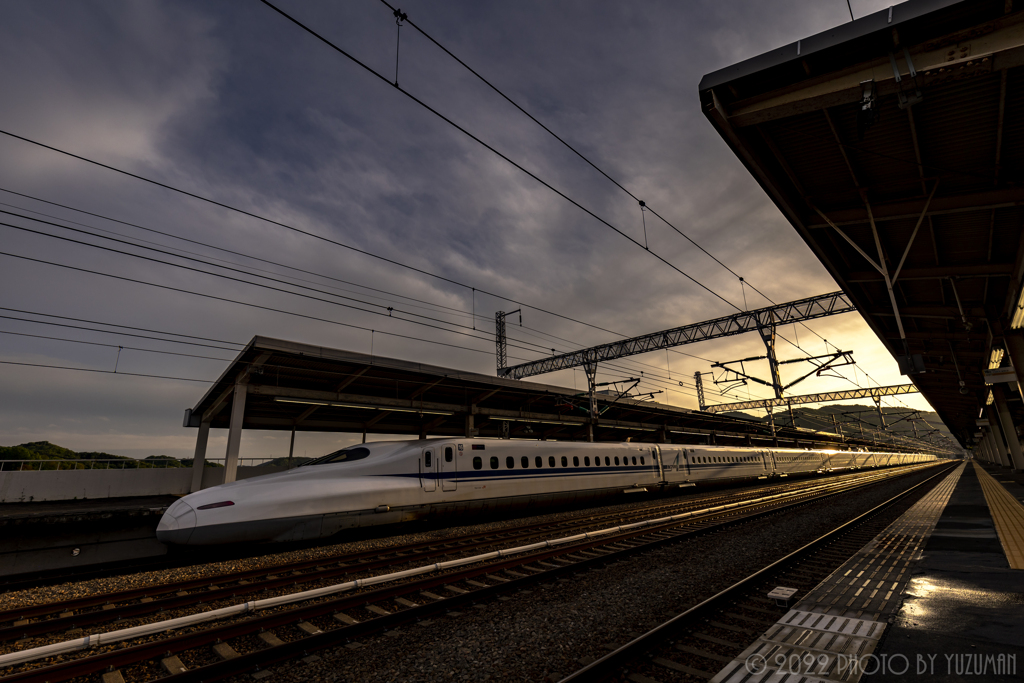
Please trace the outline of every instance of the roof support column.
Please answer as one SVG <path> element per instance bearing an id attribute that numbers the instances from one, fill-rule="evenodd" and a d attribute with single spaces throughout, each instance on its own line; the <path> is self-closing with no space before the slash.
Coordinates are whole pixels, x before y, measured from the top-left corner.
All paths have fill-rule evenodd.
<path id="1" fill-rule="evenodd" d="M 199 428 L 194 456 L 192 480 L 190 492 L 194 492 L 199 491 L 202 487 L 202 479 L 205 466 L 205 460 L 209 434 L 210 424 L 210 420 L 202 421 Z"/>
<path id="2" fill-rule="evenodd" d="M 225 473 L 224 483 L 236 482 L 241 435 L 248 387 L 246 383 L 236 383 L 233 394 L 228 440 L 226 452 Z"/>
<path id="3" fill-rule="evenodd" d="M 1024 457 L 1014 424 L 1007 404 L 1005 390 L 1002 384 L 993 384 L 992 389 L 996 409 L 999 419 L 1003 434 L 1008 446 L 1012 469 L 1019 471 L 1024 471 Z"/>
<path id="4" fill-rule="evenodd" d="M 992 449 L 988 438 L 989 434 L 987 430 L 983 430 L 982 435 L 979 441 L 979 446 L 981 457 L 984 461 L 991 463 L 995 463 L 994 453 Z"/>
<path id="5" fill-rule="evenodd" d="M 1006 466 L 1007 462 L 1000 436 L 995 429 L 990 429 L 989 434 L 989 444 L 994 456 L 993 462 L 998 466 Z"/>
<path id="6" fill-rule="evenodd" d="M 993 405 L 987 405 L 985 408 L 986 417 L 988 418 L 991 432 L 992 443 L 997 453 L 999 464 L 1006 466 L 1010 466 L 1006 444 L 1003 436 L 998 414 Z"/>

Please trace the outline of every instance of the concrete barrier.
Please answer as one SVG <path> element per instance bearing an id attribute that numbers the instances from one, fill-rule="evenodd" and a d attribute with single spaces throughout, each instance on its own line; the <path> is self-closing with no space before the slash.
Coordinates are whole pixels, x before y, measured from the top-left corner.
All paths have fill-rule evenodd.
<path id="1" fill-rule="evenodd" d="M 164 469 L 9 471 L 0 472 L 0 503 L 15 503 L 85 499 L 94 499 L 164 495 L 184 495 L 189 492 L 192 476 L 192 468 L 168 468 Z M 242 479 L 282 471 L 285 467 L 262 466 L 258 467 L 238 467 L 237 478 Z M 223 483 L 225 469 L 209 467 L 204 469 L 203 489 Z"/>

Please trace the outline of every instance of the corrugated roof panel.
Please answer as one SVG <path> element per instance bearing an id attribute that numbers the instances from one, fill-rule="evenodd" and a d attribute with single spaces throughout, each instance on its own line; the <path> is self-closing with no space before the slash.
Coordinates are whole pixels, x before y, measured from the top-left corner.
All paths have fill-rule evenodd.
<path id="1" fill-rule="evenodd" d="M 1024 183 L 1024 66 L 1007 70 L 1007 81 L 1001 157 L 1000 162 L 1000 182 Z"/>
<path id="2" fill-rule="evenodd" d="M 997 73 L 928 87 L 924 90 L 924 101 L 914 107 L 920 149 L 926 175 L 942 175 L 943 192 L 964 191 L 992 188 L 995 178 L 996 129 L 998 117 L 1001 76 Z"/>

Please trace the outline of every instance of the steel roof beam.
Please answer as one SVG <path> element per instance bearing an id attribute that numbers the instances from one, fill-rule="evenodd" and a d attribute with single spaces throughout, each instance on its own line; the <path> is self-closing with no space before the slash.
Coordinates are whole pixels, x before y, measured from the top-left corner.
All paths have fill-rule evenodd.
<path id="1" fill-rule="evenodd" d="M 744 402 L 706 406 L 704 412 L 716 413 L 730 411 L 762 409 L 811 403 L 829 402 L 862 398 L 872 398 L 920 392 L 914 384 L 899 385 L 814 394 L 809 395 L 793 396 L 777 399 L 764 399 Z"/>
<path id="2" fill-rule="evenodd" d="M 826 294 L 683 326 L 563 354 L 498 370 L 499 376 L 516 379 L 587 365 L 658 350 L 755 331 L 764 327 L 788 324 L 857 310 L 842 291 Z"/>

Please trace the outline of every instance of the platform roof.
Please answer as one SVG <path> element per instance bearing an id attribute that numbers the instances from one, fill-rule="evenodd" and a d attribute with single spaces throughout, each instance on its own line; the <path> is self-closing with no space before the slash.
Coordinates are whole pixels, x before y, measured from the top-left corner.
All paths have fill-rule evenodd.
<path id="1" fill-rule="evenodd" d="M 912 354 L 922 354 L 927 371 L 911 378 L 964 446 L 972 441 L 979 410 L 988 396 L 981 374 L 1011 323 L 1021 294 L 1024 182 L 1024 2 L 1007 0 L 912 0 L 704 76 L 699 87 L 700 103 L 707 118 L 844 290 L 894 357 L 905 355 L 893 299 Z M 884 276 L 872 261 L 894 277 L 892 299 Z"/>
<path id="2" fill-rule="evenodd" d="M 185 417 L 185 426 L 198 427 L 205 417 L 213 428 L 228 428 L 236 383 L 247 386 L 243 429 L 368 433 L 410 436 L 467 436 L 467 416 L 473 415 L 474 436 L 501 437 L 503 421 L 509 425 L 511 438 L 544 438 L 552 440 L 586 440 L 588 397 L 564 387 L 500 378 L 414 362 L 258 336 L 254 337 Z M 598 406 L 603 410 L 595 434 L 596 441 L 671 441 L 679 443 L 715 443 L 723 445 L 768 445 L 773 441 L 765 425 L 725 415 L 713 415 L 657 403 L 599 395 Z M 840 443 L 837 435 L 781 426 L 777 433 L 783 447 L 793 444 L 831 446 Z"/>

